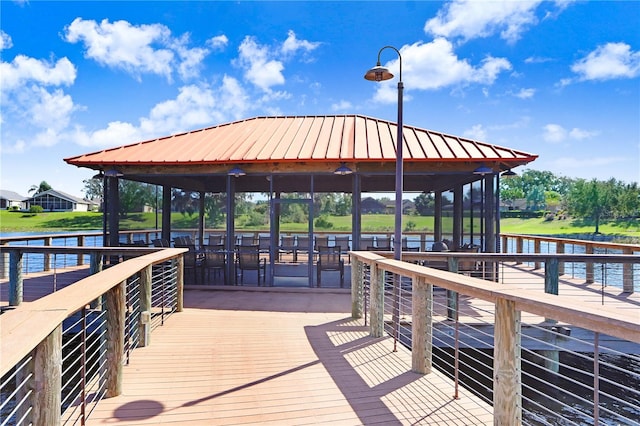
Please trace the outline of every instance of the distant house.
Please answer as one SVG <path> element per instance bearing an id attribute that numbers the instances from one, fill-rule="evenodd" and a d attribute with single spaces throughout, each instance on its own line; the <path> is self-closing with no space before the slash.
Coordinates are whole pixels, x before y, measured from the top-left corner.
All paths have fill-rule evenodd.
<path id="1" fill-rule="evenodd" d="M 361 210 L 363 214 L 382 214 L 386 213 L 386 207 L 384 203 L 378 200 L 371 197 L 365 197 L 361 202 Z"/>
<path id="2" fill-rule="evenodd" d="M 21 196 L 21 195 L 15 192 L 6 190 L 0 190 L 0 208 L 5 209 L 9 209 L 13 207 L 17 207 L 21 210 L 28 208 L 28 202 L 27 204 L 28 197 Z"/>
<path id="3" fill-rule="evenodd" d="M 44 211 L 60 211 L 83 212 L 96 210 L 100 206 L 96 202 L 89 200 L 79 198 L 54 189 L 51 189 L 35 195 L 29 199 L 30 205 L 38 205 L 42 207 Z"/>

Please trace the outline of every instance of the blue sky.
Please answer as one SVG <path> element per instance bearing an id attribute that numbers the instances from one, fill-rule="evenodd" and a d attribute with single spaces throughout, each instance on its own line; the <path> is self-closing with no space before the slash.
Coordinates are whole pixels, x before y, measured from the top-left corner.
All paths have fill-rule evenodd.
<path id="1" fill-rule="evenodd" d="M 65 164 L 63 158 L 133 142 L 261 115 L 305 115 L 360 114 L 396 121 L 397 110 L 396 79 L 380 84 L 363 80 L 364 73 L 375 64 L 379 49 L 390 44 L 401 51 L 405 91 L 404 124 L 468 137 L 533 153 L 541 157 L 528 167 L 574 178 L 616 179 L 631 183 L 640 180 L 640 1 L 474 1 L 458 0 L 450 2 L 125 2 L 0 2 L 1 188 L 26 195 L 31 186 L 45 180 L 55 188 L 78 196 L 82 195 L 83 181 L 95 173 Z M 398 54 L 387 48 L 380 59 L 398 75 Z"/>

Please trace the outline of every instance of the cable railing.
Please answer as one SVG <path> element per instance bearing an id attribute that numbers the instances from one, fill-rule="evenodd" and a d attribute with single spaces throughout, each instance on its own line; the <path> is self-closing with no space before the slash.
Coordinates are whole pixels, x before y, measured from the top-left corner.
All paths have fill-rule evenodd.
<path id="1" fill-rule="evenodd" d="M 125 261 L 81 280 L 56 292 L 32 302 L 22 304 L 0 315 L 1 348 L 0 365 L 0 425 L 59 424 L 63 425 L 84 424 L 101 399 L 120 394 L 122 369 L 129 361 L 135 347 L 149 345 L 149 335 L 153 328 L 150 318 L 155 315 L 160 325 L 171 314 L 182 310 L 183 275 L 182 270 L 184 249 L 164 249 Z M 153 275 L 152 270 L 160 266 L 165 272 Z"/>
<path id="2" fill-rule="evenodd" d="M 412 370 L 427 375 L 434 367 L 449 376 L 455 385 L 451 398 L 459 398 L 459 386 L 468 389 L 487 403 L 487 411 L 492 411 L 497 424 L 560 425 L 611 424 L 640 425 L 640 324 L 637 317 L 639 300 L 635 297 L 609 302 L 604 306 L 582 301 L 577 294 L 557 295 L 434 269 L 413 263 L 388 259 L 370 252 L 350 252 L 354 268 L 363 269 L 362 263 L 370 269 L 369 282 L 353 280 L 353 287 L 371 286 L 369 301 L 352 301 L 353 306 L 370 306 L 369 312 L 354 310 L 355 317 L 367 316 L 371 335 L 379 337 L 385 333 L 412 351 Z M 352 295 L 365 295 L 364 291 L 352 290 Z M 353 278 L 366 279 L 364 274 Z"/>

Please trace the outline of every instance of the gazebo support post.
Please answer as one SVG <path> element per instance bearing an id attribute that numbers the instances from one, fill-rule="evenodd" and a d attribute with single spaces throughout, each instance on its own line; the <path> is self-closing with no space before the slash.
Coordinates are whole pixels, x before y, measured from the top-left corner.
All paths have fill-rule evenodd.
<path id="1" fill-rule="evenodd" d="M 199 205 L 198 230 L 197 241 L 199 241 L 200 247 L 205 245 L 204 235 L 205 223 L 205 201 L 206 193 L 203 191 L 199 191 Z"/>
<path id="2" fill-rule="evenodd" d="M 120 206 L 119 197 L 119 181 L 118 177 L 107 177 L 108 193 L 108 222 L 109 246 L 114 247 L 119 247 L 119 204 Z"/>
<path id="3" fill-rule="evenodd" d="M 236 279 L 234 258 L 235 238 L 235 227 L 234 223 L 235 209 L 235 177 L 232 175 L 227 175 L 227 182 L 226 215 L 226 237 L 225 241 L 227 257 L 226 267 L 227 271 L 227 279 L 229 280 L 229 284 L 234 285 L 236 284 Z"/>
<path id="4" fill-rule="evenodd" d="M 462 240 L 462 233 L 463 211 L 463 188 L 461 184 L 456 184 L 453 190 L 454 199 L 453 202 L 453 223 L 452 238 L 454 247 L 447 247 L 451 250 L 457 250 L 461 246 Z"/>
<path id="5" fill-rule="evenodd" d="M 161 238 L 171 243 L 171 195 L 172 189 L 170 185 L 163 185 L 162 190 L 162 227 Z"/>
<path id="6" fill-rule="evenodd" d="M 359 250 L 361 231 L 361 177 L 356 173 L 354 173 L 352 179 L 352 234 L 351 241 L 352 239 L 351 250 Z"/>
<path id="7" fill-rule="evenodd" d="M 435 191 L 434 215 L 434 243 L 442 240 L 442 191 Z M 425 249 L 429 249 L 426 246 Z"/>

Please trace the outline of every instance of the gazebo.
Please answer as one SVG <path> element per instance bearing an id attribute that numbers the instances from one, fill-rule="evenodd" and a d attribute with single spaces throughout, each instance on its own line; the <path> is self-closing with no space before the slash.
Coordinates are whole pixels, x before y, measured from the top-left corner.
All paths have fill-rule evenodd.
<path id="1" fill-rule="evenodd" d="M 361 231 L 361 194 L 369 192 L 393 192 L 395 182 L 397 125 L 392 122 L 360 115 L 329 115 L 325 116 L 261 116 L 95 152 L 65 159 L 67 163 L 104 172 L 108 197 L 109 245 L 118 245 L 118 178 L 160 185 L 163 189 L 163 212 L 171 211 L 171 187 L 200 193 L 201 217 L 198 233 L 201 241 L 204 237 L 203 206 L 205 193 L 226 193 L 226 212 L 235 212 L 235 193 L 248 192 L 269 194 L 271 250 L 277 250 L 279 239 L 279 210 L 283 202 L 312 203 L 314 193 L 352 193 L 352 247 L 359 247 Z M 500 174 L 535 160 L 537 155 L 426 129 L 403 125 L 404 175 L 404 192 L 435 193 L 434 239 L 442 237 L 442 193 L 453 193 L 453 228 L 451 232 L 455 244 L 462 243 L 464 186 L 478 185 L 482 205 L 481 230 L 482 251 L 493 252 L 498 250 L 499 215 L 498 211 Z M 235 239 L 234 214 L 226 214 L 226 251 L 232 254 Z M 171 222 L 168 214 L 162 216 L 162 237 L 170 240 Z M 313 209 L 309 209 L 309 237 L 313 235 Z M 294 200 L 281 198 L 281 194 L 301 194 Z M 309 277 L 313 268 L 309 264 Z"/>

